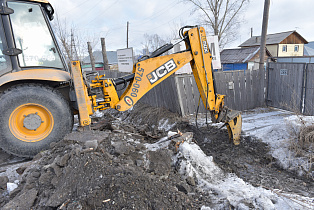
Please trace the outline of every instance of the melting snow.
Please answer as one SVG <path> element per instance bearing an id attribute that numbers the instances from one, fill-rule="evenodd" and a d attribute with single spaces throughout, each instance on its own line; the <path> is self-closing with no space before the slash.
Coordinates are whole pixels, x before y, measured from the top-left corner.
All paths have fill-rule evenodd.
<path id="1" fill-rule="evenodd" d="M 224 174 L 222 170 L 214 163 L 212 157 L 206 156 L 200 148 L 195 143 L 184 143 L 180 145 L 179 152 L 176 156 L 175 159 L 179 165 L 179 171 L 182 176 L 186 178 L 186 177 L 190 176 L 195 178 L 199 187 L 205 191 L 216 193 L 213 198 L 219 199 L 223 198 L 228 200 L 231 205 L 238 209 L 304 209 L 304 207 L 310 208 L 313 207 L 314 199 L 290 194 L 281 194 L 281 196 L 272 191 L 259 187 L 255 187 L 245 182 L 233 174 Z M 211 209 L 205 206 L 201 209 Z"/>

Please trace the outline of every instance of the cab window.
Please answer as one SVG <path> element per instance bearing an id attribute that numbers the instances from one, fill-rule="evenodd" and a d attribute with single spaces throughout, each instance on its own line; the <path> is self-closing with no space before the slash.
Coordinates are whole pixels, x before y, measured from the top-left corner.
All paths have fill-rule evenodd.
<path id="1" fill-rule="evenodd" d="M 8 2 L 8 6 L 14 10 L 14 13 L 10 15 L 11 22 L 13 31 L 16 48 L 21 49 L 22 53 L 18 55 L 19 65 L 22 67 L 46 67 L 63 68 L 63 65 L 49 30 L 43 13 L 39 5 L 35 4 L 25 3 Z"/>

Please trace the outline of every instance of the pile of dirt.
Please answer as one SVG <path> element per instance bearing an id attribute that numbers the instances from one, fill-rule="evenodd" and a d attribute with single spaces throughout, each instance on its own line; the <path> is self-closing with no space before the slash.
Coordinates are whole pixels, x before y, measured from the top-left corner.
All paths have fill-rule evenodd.
<path id="1" fill-rule="evenodd" d="M 135 125 L 147 125 L 155 130 L 161 130 L 165 129 L 167 130 L 174 126 L 177 123 L 182 121 L 182 118 L 176 113 L 170 112 L 169 110 L 162 108 L 153 107 L 149 105 L 142 103 L 137 103 L 133 108 L 128 111 L 124 112 L 120 112 L 112 109 L 107 111 L 112 115 L 121 119 L 121 121 L 131 123 Z"/>
<path id="2" fill-rule="evenodd" d="M 152 141 L 164 132 L 151 133 L 152 127 L 147 125 L 133 127 L 130 123 L 124 123 L 108 115 L 95 119 L 94 131 L 74 132 L 66 136 L 64 140 L 52 144 L 50 149 L 37 155 L 34 160 L 18 170 L 23 176 L 18 188 L 11 192 L 1 204 L 1 209 L 126 209 L 134 208 L 139 209 L 198 209 L 210 203 L 210 199 L 201 199 L 207 197 L 206 193 L 199 192 L 194 181 L 182 179 L 172 164 L 172 157 L 175 151 L 175 147 L 152 150 L 148 150 L 145 144 Z"/>
<path id="3" fill-rule="evenodd" d="M 160 138 L 167 136 L 169 129 L 173 131 L 179 129 L 182 133 L 190 132 L 194 135 L 193 139 L 208 156 L 213 156 L 214 162 L 226 173 L 234 173 L 245 181 L 255 186 L 262 186 L 269 189 L 279 189 L 313 197 L 314 188 L 313 180 L 288 172 L 280 168 L 269 152 L 267 145 L 256 139 L 249 137 L 242 138 L 240 146 L 235 146 L 229 142 L 227 131 L 210 126 L 198 128 L 174 114 L 167 111 L 139 104 L 132 111 L 121 113 L 110 110 L 104 116 L 94 117 L 92 131 L 78 132 L 73 132 L 67 136 L 62 141 L 52 144 L 50 149 L 37 155 L 34 160 L 18 170 L 23 177 L 19 187 L 9 194 L 5 194 L 0 202 L 0 209 L 146 209 L 199 209 L 203 206 L 227 208 L 234 208 L 226 198 L 215 199 L 216 193 L 209 190 L 205 192 L 198 188 L 197 180 L 190 176 L 183 178 L 180 174 L 173 158 L 177 151 L 178 142 L 182 141 L 181 137 L 171 137 L 171 143 L 167 146 L 159 147 L 157 142 L 163 142 Z M 169 138 L 164 139 L 169 143 Z"/>

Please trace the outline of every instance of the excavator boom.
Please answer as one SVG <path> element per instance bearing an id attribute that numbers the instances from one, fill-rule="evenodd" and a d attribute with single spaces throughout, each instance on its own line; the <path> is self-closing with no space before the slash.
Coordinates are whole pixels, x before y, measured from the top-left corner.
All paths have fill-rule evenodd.
<path id="1" fill-rule="evenodd" d="M 1 2 L 0 47 L 1 60 L 0 79 L 0 108 L 6 111 L 0 112 L 0 148 L 9 153 L 23 157 L 32 157 L 41 151 L 47 149 L 51 143 L 61 139 L 73 129 L 73 114 L 78 113 L 80 125 L 84 129 L 89 129 L 91 122 L 90 116 L 97 110 L 112 108 L 122 111 L 130 109 L 141 97 L 187 63 L 191 64 L 198 88 L 205 107 L 211 114 L 212 122 L 225 122 L 229 131 L 230 136 L 236 143 L 241 130 L 241 117 L 239 113 L 228 109 L 224 106 L 224 96 L 216 94 L 211 66 L 211 58 L 204 29 L 199 27 L 186 27 L 181 30 L 182 41 L 186 42 L 187 50 L 175 54 L 162 56 L 164 52 L 174 47 L 173 43 L 165 45 L 151 54 L 138 61 L 134 66 L 132 73 L 121 78 L 105 78 L 103 74 L 92 79 L 90 75 L 83 76 L 80 62 L 73 60 L 70 73 L 49 21 L 53 20 L 54 10 L 50 3 L 46 0 L 6 0 Z M 123 89 L 126 88 L 122 96 L 118 96 L 117 89 Z"/>
<path id="2" fill-rule="evenodd" d="M 114 79 L 110 79 L 99 76 L 90 84 L 89 89 L 96 88 L 102 88 L 104 94 L 102 102 L 97 101 L 95 95 L 88 94 L 94 109 L 104 110 L 109 108 L 113 108 L 121 111 L 125 111 L 131 108 L 143 96 L 150 90 L 174 73 L 186 64 L 190 63 L 204 107 L 211 113 L 212 122 L 216 123 L 223 122 L 227 126 L 230 139 L 233 140 L 234 144 L 239 144 L 242 122 L 240 111 L 231 110 L 224 106 L 224 95 L 220 95 L 216 93 L 213 75 L 212 65 L 212 56 L 209 49 L 204 28 L 200 27 L 193 27 L 183 33 L 182 29 L 182 36 L 186 44 L 187 50 L 185 51 L 169 55 L 159 56 L 174 46 L 172 44 L 168 44 L 153 52 L 151 56 L 136 63 L 131 74 L 123 78 Z M 115 87 L 116 86 L 125 82 L 129 82 L 128 87 L 119 99 Z M 79 112 L 86 120 L 79 120 L 86 123 L 80 126 L 85 126 L 88 121 L 84 113 L 88 113 L 85 107 L 89 105 L 87 100 L 83 107 Z M 87 91 L 76 91 L 77 98 L 86 98 Z M 72 69 L 76 71 L 78 62 L 72 62 Z M 74 83 L 82 83 L 81 79 L 73 77 Z"/>

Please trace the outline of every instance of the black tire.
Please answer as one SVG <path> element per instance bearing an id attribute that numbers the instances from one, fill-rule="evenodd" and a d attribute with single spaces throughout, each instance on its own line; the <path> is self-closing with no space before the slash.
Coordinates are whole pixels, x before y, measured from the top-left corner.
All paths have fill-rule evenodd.
<path id="1" fill-rule="evenodd" d="M 22 157 L 32 157 L 49 147 L 50 143 L 58 141 L 64 138 L 65 135 L 71 132 L 73 125 L 73 116 L 68 103 L 58 91 L 46 86 L 35 84 L 25 84 L 21 85 L 15 86 L 5 91 L 0 97 L 0 147 L 7 152 Z"/>

